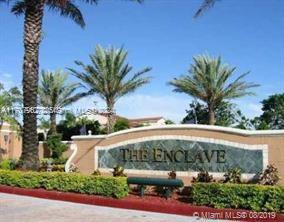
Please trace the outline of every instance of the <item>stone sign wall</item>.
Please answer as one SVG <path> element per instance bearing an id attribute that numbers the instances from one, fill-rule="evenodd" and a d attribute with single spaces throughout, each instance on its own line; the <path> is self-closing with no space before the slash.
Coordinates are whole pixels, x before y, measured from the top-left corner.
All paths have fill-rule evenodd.
<path id="1" fill-rule="evenodd" d="M 128 175 L 155 176 L 167 176 L 168 172 L 172 170 L 176 170 L 178 176 L 184 178 L 189 178 L 196 175 L 201 170 L 207 170 L 216 177 L 222 177 L 227 170 L 235 167 L 242 168 L 243 178 L 251 178 L 256 174 L 261 172 L 268 164 L 272 164 L 277 167 L 281 177 L 284 178 L 284 130 L 262 131 L 251 131 L 214 126 L 198 125 L 168 125 L 157 127 L 144 127 L 126 130 L 107 135 L 76 136 L 72 137 L 73 141 L 78 146 L 78 151 L 73 161 L 81 172 L 89 174 L 98 168 L 101 172 L 110 174 L 114 166 L 119 165 L 124 166 Z"/>
<path id="2" fill-rule="evenodd" d="M 178 171 L 195 171 L 206 170 L 212 172 L 225 172 L 226 170 L 238 167 L 245 173 L 253 174 L 261 172 L 266 164 L 264 159 L 266 148 L 264 145 L 251 145 L 228 143 L 224 141 L 216 141 L 219 143 L 209 142 L 208 140 L 200 138 L 191 138 L 177 139 L 176 137 L 170 138 L 153 138 L 143 138 L 144 141 L 127 141 L 125 145 L 116 145 L 108 147 L 98 147 L 96 156 L 98 165 L 97 167 L 102 169 L 111 168 L 117 165 L 123 166 L 125 169 L 144 170 L 169 171 L 173 170 Z"/>

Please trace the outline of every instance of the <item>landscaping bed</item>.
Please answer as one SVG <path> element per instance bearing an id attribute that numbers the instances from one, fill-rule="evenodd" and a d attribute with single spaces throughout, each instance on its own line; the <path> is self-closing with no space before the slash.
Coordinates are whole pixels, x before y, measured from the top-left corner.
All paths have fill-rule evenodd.
<path id="1" fill-rule="evenodd" d="M 117 198 L 121 198 L 128 195 L 128 187 L 125 177 L 118 177 L 96 176 L 88 176 L 77 173 L 69 173 L 69 174 L 62 172 L 24 172 L 20 171 L 0 170 L 0 184 L 5 185 L 23 188 L 31 188 L 35 189 L 42 188 L 48 190 L 53 190 L 65 192 L 72 192 L 86 194 L 99 195 Z"/>
<path id="2" fill-rule="evenodd" d="M 283 209 L 284 205 L 284 186 L 266 186 L 253 184 L 209 183 L 202 183 L 196 182 L 182 192 L 174 192 L 172 198 L 167 200 L 156 193 L 158 189 L 154 187 L 147 189 L 147 193 L 144 198 L 139 197 L 137 189 L 130 190 L 127 184 L 126 177 L 118 177 L 86 175 L 75 173 L 53 172 L 29 172 L 10 170 L 0 170 L 0 192 L 38 197 L 50 199 L 105 206 L 149 211 L 176 214 L 190 216 L 198 216 L 213 219 L 226 219 L 250 221 L 261 221 L 261 219 L 267 219 L 277 221 L 284 221 Z M 158 194 L 162 194 L 160 189 Z"/>
<path id="3" fill-rule="evenodd" d="M 192 183 L 192 189 L 191 196 L 194 203 L 198 205 L 214 207 L 215 208 L 225 208 L 246 209 L 261 212 L 278 212 L 284 213 L 284 186 L 266 186 L 253 184 L 249 184 L 211 183 Z"/>
<path id="4" fill-rule="evenodd" d="M 75 193 L 66 192 L 50 191 L 42 189 L 32 189 L 22 188 L 0 185 L 0 192 L 21 195 L 43 198 L 47 199 L 67 201 L 71 202 L 111 207 L 147 211 L 182 215 L 187 216 L 198 216 L 213 219 L 221 219 L 245 221 L 268 221 L 263 214 L 257 214 L 254 212 L 245 210 L 227 209 L 218 209 L 207 207 L 196 206 L 189 204 L 186 201 L 181 203 L 180 196 L 174 195 L 172 199 L 167 200 L 161 197 L 150 195 L 141 198 L 134 193 L 120 199 L 116 199 L 112 198 L 95 195 L 91 195 Z M 280 222 L 284 220 L 284 214 L 275 214 L 275 218 L 270 218 L 269 221 L 273 221 Z"/>

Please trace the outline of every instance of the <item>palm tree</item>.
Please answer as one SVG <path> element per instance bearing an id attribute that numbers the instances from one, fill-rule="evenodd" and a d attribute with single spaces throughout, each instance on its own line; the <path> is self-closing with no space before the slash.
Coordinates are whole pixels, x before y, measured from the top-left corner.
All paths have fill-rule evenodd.
<path id="1" fill-rule="evenodd" d="M 37 126 L 37 115 L 36 110 L 38 85 L 39 55 L 39 50 L 42 37 L 42 23 L 44 15 L 44 9 L 47 8 L 52 11 L 58 12 L 62 16 L 70 18 L 83 28 L 85 24 L 83 16 L 78 7 L 74 4 L 75 0 L 0 0 L 0 2 L 13 3 L 11 11 L 16 15 L 24 15 L 24 51 L 23 74 L 23 94 L 24 98 L 23 103 L 24 107 L 23 120 L 23 148 L 19 163 L 19 167 L 23 169 L 29 169 L 36 170 L 39 166 L 38 149 Z M 82 0 L 80 1 L 89 4 L 97 4 L 99 0 Z M 143 0 L 132 0 L 140 3 Z"/>
<path id="2" fill-rule="evenodd" d="M 208 108 L 209 122 L 210 126 L 215 124 L 215 111 L 218 106 L 223 102 L 221 101 L 242 97 L 246 95 L 253 95 L 253 93 L 247 90 L 260 85 L 252 83 L 245 82 L 243 79 L 249 72 L 241 75 L 232 82 L 230 84 L 229 79 L 233 74 L 236 68 L 232 68 L 227 65 L 223 64 L 220 57 L 216 58 L 211 57 L 207 56 L 198 56 L 193 58 L 194 60 L 194 64 L 192 64 L 188 74 L 179 78 L 176 78 L 169 83 L 171 85 L 175 87 L 174 92 L 180 92 L 185 93 L 193 97 L 201 100 L 205 102 Z"/>
<path id="3" fill-rule="evenodd" d="M 22 152 L 19 163 L 19 167 L 23 169 L 31 169 L 36 170 L 39 166 L 38 148 L 37 125 L 37 115 L 36 111 L 37 103 L 38 81 L 39 57 L 39 48 L 42 37 L 42 24 L 45 6 L 51 10 L 59 12 L 60 15 L 71 18 L 73 20 L 82 27 L 85 25 L 83 17 L 80 11 L 72 1 L 64 0 L 19 0 L 14 3 L 11 10 L 14 14 L 19 15 L 24 14 L 24 51 L 23 74 L 23 93 L 24 99 L 23 103 L 24 107 L 23 120 L 23 145 Z M 96 0 L 84 0 L 88 3 L 96 3 Z"/>
<path id="4" fill-rule="evenodd" d="M 39 102 L 42 106 L 50 109 L 50 127 L 49 134 L 56 133 L 56 116 L 58 112 L 61 108 L 65 107 L 87 95 L 83 92 L 79 93 L 75 93 L 76 90 L 83 86 L 79 83 L 67 83 L 68 74 L 59 70 L 54 72 L 46 71 L 42 71 L 41 79 L 39 89 Z"/>
<path id="5" fill-rule="evenodd" d="M 123 48 L 117 49 L 112 47 L 107 49 L 102 48 L 101 46 L 97 46 L 95 50 L 95 54 L 91 54 L 90 57 L 92 64 L 86 65 L 79 61 L 75 61 L 75 63 L 83 68 L 83 71 L 77 71 L 73 69 L 69 69 L 73 74 L 75 76 L 84 82 L 89 88 L 89 94 L 96 94 L 100 96 L 106 103 L 108 114 L 108 133 L 113 132 L 113 122 L 114 106 L 116 101 L 121 97 L 129 93 L 135 91 L 139 87 L 149 82 L 151 78 L 147 77 L 143 77 L 143 75 L 152 69 L 148 67 L 132 75 L 132 77 L 126 78 L 132 70 L 132 67 L 126 63 L 126 58 L 128 53 Z"/>

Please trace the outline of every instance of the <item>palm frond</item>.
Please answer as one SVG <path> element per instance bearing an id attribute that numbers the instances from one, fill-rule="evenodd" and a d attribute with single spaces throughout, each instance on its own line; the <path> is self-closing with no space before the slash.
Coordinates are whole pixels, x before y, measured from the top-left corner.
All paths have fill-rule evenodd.
<path id="1" fill-rule="evenodd" d="M 99 0 L 79 0 L 81 1 L 88 4 L 98 4 Z"/>
<path id="2" fill-rule="evenodd" d="M 150 81 L 150 77 L 143 77 L 143 75 L 151 70 L 151 68 L 146 68 L 138 72 L 127 78 L 130 74 L 133 68 L 128 64 L 126 62 L 127 55 L 127 51 L 122 48 L 117 49 L 113 47 L 108 48 L 104 48 L 98 45 L 95 50 L 95 53 L 90 55 L 91 64 L 86 65 L 79 61 L 75 61 L 76 65 L 80 66 L 84 71 L 78 71 L 74 69 L 69 69 L 73 75 L 80 79 L 89 89 L 93 93 L 98 95 L 108 103 L 115 103 L 115 101 L 124 95 L 134 91 L 134 90 Z"/>
<path id="3" fill-rule="evenodd" d="M 176 78 L 168 83 L 175 87 L 173 91 L 178 92 L 185 93 L 193 97 L 201 100 L 208 104 L 210 104 L 214 107 L 224 100 L 238 98 L 247 95 L 254 95 L 249 89 L 259 86 L 258 84 L 246 82 L 244 79 L 249 73 L 249 72 L 243 74 L 230 83 L 228 82 L 234 73 L 236 67 L 232 68 L 225 64 L 223 64 L 220 57 L 216 58 L 212 58 L 208 56 L 198 56 L 193 58 L 194 62 L 191 66 L 188 75 L 181 76 L 180 78 Z"/>
<path id="4" fill-rule="evenodd" d="M 203 13 L 214 6 L 217 0 L 204 0 L 200 7 L 196 12 L 194 16 L 194 18 L 197 18 L 201 16 L 202 14 L 203 16 Z"/>
<path id="5" fill-rule="evenodd" d="M 70 1 L 65 1 L 65 3 L 63 5 L 60 1 L 54 0 L 47 0 L 47 2 L 46 3 L 49 9 L 50 10 L 54 11 L 59 12 L 61 16 L 67 17 L 71 19 L 76 23 L 82 27 L 85 27 L 85 22 L 82 14 L 78 7 Z M 88 2 L 92 2 L 94 1 L 90 1 Z"/>
<path id="6" fill-rule="evenodd" d="M 25 1 L 18 1 L 12 6 L 11 11 L 11 12 L 15 14 L 16 15 L 20 15 L 24 14 L 24 13 L 26 9 L 26 5 Z"/>
<path id="7" fill-rule="evenodd" d="M 59 70 L 54 72 L 46 71 L 43 70 L 41 75 L 41 79 L 39 88 L 39 92 L 40 104 L 46 107 L 63 107 L 67 106 L 83 97 L 87 95 L 88 93 L 86 92 L 74 93 L 80 88 L 84 86 L 80 83 L 69 83 L 67 82 L 68 74 L 63 72 Z"/>

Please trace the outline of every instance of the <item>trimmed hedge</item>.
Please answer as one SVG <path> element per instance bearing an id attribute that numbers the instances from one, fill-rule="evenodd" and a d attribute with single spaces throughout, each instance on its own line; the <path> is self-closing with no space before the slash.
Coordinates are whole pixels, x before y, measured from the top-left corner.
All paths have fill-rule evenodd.
<path id="1" fill-rule="evenodd" d="M 94 176 L 88 176 L 80 174 L 73 173 L 53 172 L 26 172 L 18 171 L 0 170 L 0 184 L 5 185 L 18 187 L 25 188 L 43 188 L 47 190 L 55 190 L 65 192 L 73 192 L 85 194 L 90 194 L 101 195 L 111 197 L 120 198 L 124 197 L 128 195 L 128 187 L 127 183 L 126 178 L 120 177 Z"/>
<path id="2" fill-rule="evenodd" d="M 261 211 L 284 212 L 284 186 L 268 186 L 248 184 L 231 184 L 209 183 L 196 183 L 192 185 L 192 191 L 191 195 L 194 203 L 198 205 L 208 206 L 216 208 L 231 208 L 244 209 L 256 211 Z"/>

